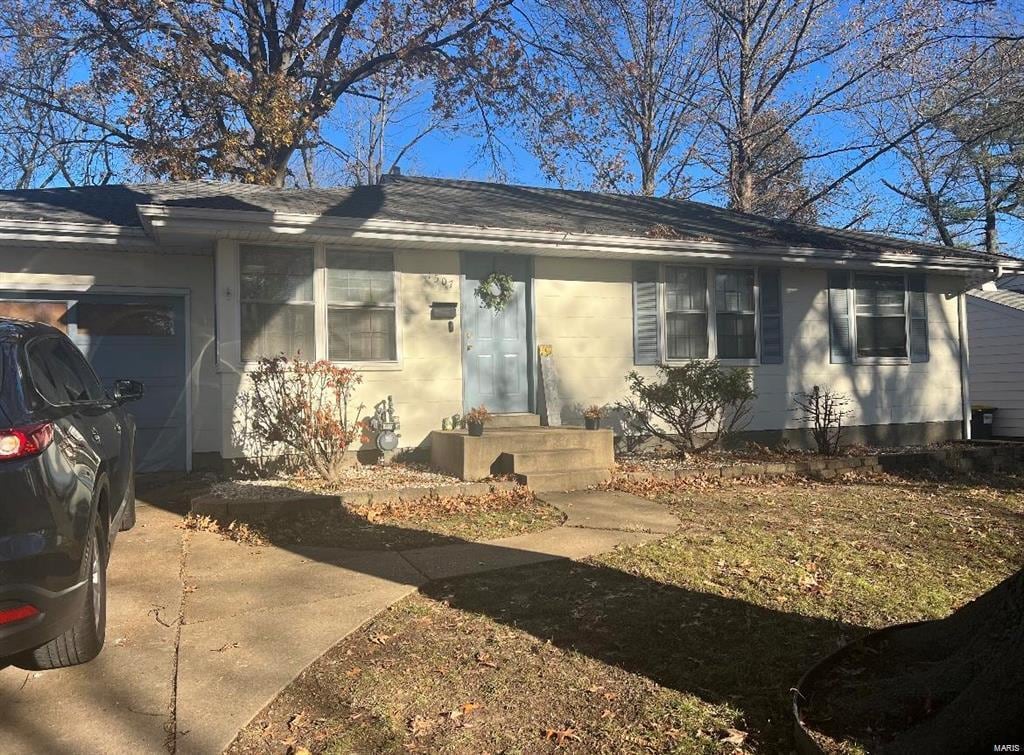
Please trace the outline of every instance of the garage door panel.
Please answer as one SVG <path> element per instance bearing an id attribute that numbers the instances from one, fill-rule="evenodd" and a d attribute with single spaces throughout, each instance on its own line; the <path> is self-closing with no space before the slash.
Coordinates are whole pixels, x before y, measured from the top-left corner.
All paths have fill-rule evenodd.
<path id="1" fill-rule="evenodd" d="M 0 292 L 0 315 L 15 316 L 54 324 L 63 329 L 87 357 L 106 388 L 111 392 L 117 379 L 135 379 L 145 383 L 145 396 L 127 406 L 138 427 L 136 442 L 136 469 L 142 471 L 181 470 L 186 467 L 187 440 L 186 357 L 186 313 L 184 297 L 142 295 L 35 292 Z"/>

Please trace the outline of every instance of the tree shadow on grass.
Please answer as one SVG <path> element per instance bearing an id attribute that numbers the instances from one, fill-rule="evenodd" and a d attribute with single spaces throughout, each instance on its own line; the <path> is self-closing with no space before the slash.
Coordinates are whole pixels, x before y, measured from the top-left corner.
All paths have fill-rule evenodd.
<path id="1" fill-rule="evenodd" d="M 830 620 L 770 609 L 721 595 L 675 586 L 606 566 L 563 559 L 535 564 L 547 555 L 523 549 L 476 543 L 409 528 L 370 524 L 371 536 L 385 542 L 416 537 L 429 544 L 457 545 L 472 550 L 472 559 L 500 561 L 509 568 L 431 582 L 419 578 L 408 583 L 418 585 L 424 595 L 527 633 L 556 646 L 648 678 L 666 688 L 693 695 L 713 704 L 727 704 L 739 710 L 756 746 L 766 751 L 787 751 L 792 748 L 791 723 L 788 711 L 790 691 L 806 668 L 844 642 L 866 633 L 865 629 Z M 180 512 L 186 499 L 180 489 L 153 490 L 139 497 L 161 508 Z M 390 580 L 401 579 L 382 559 L 362 558 L 341 567 Z M 339 551 L 277 541 L 274 546 L 323 563 L 335 563 Z M 8 721 L 44 751 L 54 744 L 45 725 L 29 733 L 28 721 Z M 255 668 L 274 659 L 256 656 L 247 659 Z M 586 534 L 568 527 L 561 531 L 566 539 Z"/>
<path id="2" fill-rule="evenodd" d="M 791 690 L 809 666 L 845 643 L 869 631 L 846 623 L 769 609 L 740 600 L 674 586 L 599 565 L 565 560 L 429 583 L 420 592 L 455 608 L 483 615 L 495 621 L 525 631 L 538 639 L 648 678 L 666 688 L 693 695 L 708 702 L 729 705 L 740 711 L 755 743 L 766 752 L 787 751 L 792 748 Z"/>

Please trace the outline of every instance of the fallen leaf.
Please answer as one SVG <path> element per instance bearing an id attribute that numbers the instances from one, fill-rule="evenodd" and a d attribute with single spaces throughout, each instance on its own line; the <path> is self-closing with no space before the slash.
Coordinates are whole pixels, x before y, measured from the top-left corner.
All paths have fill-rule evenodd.
<path id="1" fill-rule="evenodd" d="M 742 746 L 748 736 L 748 733 L 744 731 L 732 728 L 726 728 L 720 741 L 738 746 Z"/>
<path id="2" fill-rule="evenodd" d="M 435 726 L 436 722 L 430 719 L 418 715 L 410 719 L 408 726 L 412 737 L 419 737 L 428 734 Z"/>
<path id="3" fill-rule="evenodd" d="M 362 669 L 359 667 L 354 667 L 345 673 L 348 678 L 353 678 L 358 676 L 362 673 Z"/>
<path id="4" fill-rule="evenodd" d="M 390 639 L 389 635 L 377 633 L 374 633 L 369 635 L 370 642 L 383 646 Z"/>
<path id="5" fill-rule="evenodd" d="M 492 661 L 489 654 L 481 652 L 478 652 L 475 657 L 478 664 L 491 668 L 497 669 L 498 665 Z"/>
<path id="6" fill-rule="evenodd" d="M 580 737 L 576 733 L 575 728 L 555 729 L 544 729 L 543 733 L 545 740 L 554 740 L 557 746 L 561 746 L 568 740 L 580 741 Z"/>

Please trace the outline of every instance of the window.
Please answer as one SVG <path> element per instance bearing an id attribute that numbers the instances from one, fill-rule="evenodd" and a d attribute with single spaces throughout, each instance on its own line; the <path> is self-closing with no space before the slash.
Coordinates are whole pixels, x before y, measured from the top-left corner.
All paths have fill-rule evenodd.
<path id="1" fill-rule="evenodd" d="M 720 270 L 715 272 L 715 299 L 717 356 L 721 359 L 755 359 L 756 354 L 755 289 L 753 270 Z"/>
<path id="2" fill-rule="evenodd" d="M 907 358 L 906 315 L 906 289 L 904 276 L 865 274 L 854 274 L 856 333 L 856 353 L 858 357 L 880 357 Z"/>
<path id="3" fill-rule="evenodd" d="M 169 306 L 139 303 L 109 303 L 80 301 L 75 306 L 77 317 L 78 333 L 93 336 L 139 336 L 162 337 L 174 336 L 175 332 L 173 309 Z"/>
<path id="4" fill-rule="evenodd" d="M 396 337 L 395 281 L 393 255 L 389 253 L 366 253 L 335 250 L 327 250 L 327 302 L 328 354 L 331 361 L 393 361 L 397 360 Z"/>
<path id="5" fill-rule="evenodd" d="M 34 341 L 27 347 L 27 359 L 32 382 L 39 394 L 50 404 L 61 405 L 101 400 L 105 398 L 105 393 L 95 373 L 78 350 L 68 341 L 55 337 L 44 337 Z"/>
<path id="6" fill-rule="evenodd" d="M 707 280 L 707 271 L 702 268 L 667 267 L 665 273 L 665 296 L 667 353 L 669 359 L 683 359 L 708 358 Z"/>
<path id="7" fill-rule="evenodd" d="M 240 252 L 241 316 L 241 354 L 243 361 L 255 361 L 262 357 L 271 357 L 283 354 L 290 357 L 298 355 L 308 359 L 315 359 L 313 277 L 313 250 L 308 248 L 243 247 Z"/>

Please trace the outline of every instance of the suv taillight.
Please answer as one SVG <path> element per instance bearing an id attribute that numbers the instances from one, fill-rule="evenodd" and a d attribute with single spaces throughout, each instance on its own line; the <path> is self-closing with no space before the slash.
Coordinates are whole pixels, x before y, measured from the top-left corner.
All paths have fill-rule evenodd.
<path id="1" fill-rule="evenodd" d="M 52 423 L 45 422 L 10 429 L 0 430 L 0 461 L 17 459 L 37 455 L 47 448 L 53 440 L 54 432 Z"/>

